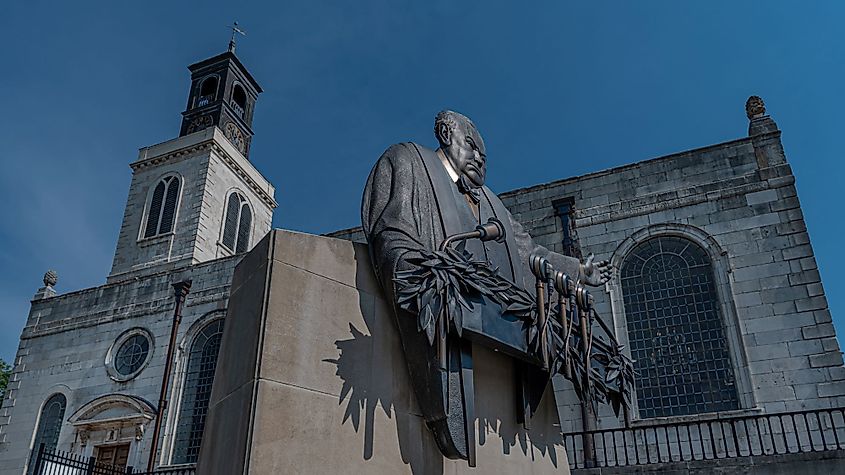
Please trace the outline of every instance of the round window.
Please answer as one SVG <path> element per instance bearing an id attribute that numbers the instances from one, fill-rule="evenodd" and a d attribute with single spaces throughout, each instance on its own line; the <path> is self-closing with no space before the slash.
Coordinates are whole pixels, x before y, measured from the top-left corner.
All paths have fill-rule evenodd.
<path id="1" fill-rule="evenodd" d="M 108 352 L 106 360 L 106 365 L 109 373 L 112 378 L 119 381 L 126 381 L 135 377 L 141 372 L 148 362 L 151 356 L 152 339 L 148 332 L 142 329 L 138 328 L 127 331 L 117 339 Z"/>
<path id="2" fill-rule="evenodd" d="M 117 372 L 124 376 L 128 376 L 139 370 L 148 356 L 149 350 L 149 341 L 144 335 L 136 334 L 131 337 L 122 344 L 117 352 L 114 365 Z"/>

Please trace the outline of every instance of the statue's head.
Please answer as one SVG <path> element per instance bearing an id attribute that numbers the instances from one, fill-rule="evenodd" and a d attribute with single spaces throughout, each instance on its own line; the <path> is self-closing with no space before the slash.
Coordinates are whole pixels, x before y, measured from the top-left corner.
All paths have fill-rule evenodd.
<path id="1" fill-rule="evenodd" d="M 448 110 L 444 110 L 437 114 L 435 121 L 435 134 L 440 144 L 441 149 L 454 169 L 462 176 L 466 176 L 472 186 L 479 187 L 484 185 L 486 173 L 486 155 L 485 146 L 480 134 L 470 119 L 462 114 Z"/>

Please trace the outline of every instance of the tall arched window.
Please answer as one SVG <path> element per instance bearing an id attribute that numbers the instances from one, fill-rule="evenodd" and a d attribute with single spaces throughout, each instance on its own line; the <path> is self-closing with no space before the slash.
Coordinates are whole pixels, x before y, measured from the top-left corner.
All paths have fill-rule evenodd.
<path id="1" fill-rule="evenodd" d="M 224 319 L 217 319 L 206 326 L 199 332 L 191 345 L 187 365 L 187 371 L 174 442 L 174 455 L 172 464 L 186 463 L 195 463 L 199 453 L 211 392 L 223 330 Z"/>
<path id="2" fill-rule="evenodd" d="M 244 197 L 238 193 L 232 193 L 229 197 L 225 213 L 224 226 L 222 239 L 222 243 L 229 249 L 237 253 L 246 252 L 248 249 L 251 231 L 251 223 L 252 219 L 251 210 L 248 203 Z"/>
<path id="3" fill-rule="evenodd" d="M 60 433 L 64 418 L 67 402 L 66 397 L 60 393 L 56 393 L 48 398 L 41 410 L 30 463 L 30 471 L 34 469 L 34 463 L 36 455 L 41 445 L 44 444 L 46 449 L 52 451 L 57 448 Z"/>
<path id="4" fill-rule="evenodd" d="M 144 236 L 146 238 L 171 232 L 173 228 L 176 212 L 176 208 L 179 194 L 180 182 L 178 178 L 174 176 L 168 176 L 159 181 L 154 190 L 148 211 Z"/>
<path id="5" fill-rule="evenodd" d="M 734 373 L 727 346 L 724 324 L 717 297 L 712 265 L 706 251 L 692 241 L 674 236 L 663 236 L 650 239 L 636 246 L 625 259 L 620 271 L 629 342 L 637 375 L 636 382 L 638 411 L 641 418 L 682 415 L 738 409 L 738 401 Z"/>

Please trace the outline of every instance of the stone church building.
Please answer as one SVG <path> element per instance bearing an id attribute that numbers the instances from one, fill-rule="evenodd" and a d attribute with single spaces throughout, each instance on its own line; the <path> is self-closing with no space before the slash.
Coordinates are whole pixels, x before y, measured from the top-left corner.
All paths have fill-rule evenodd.
<path id="1" fill-rule="evenodd" d="M 639 426 L 845 406 L 845 368 L 779 130 L 759 98 L 751 97 L 746 107 L 750 123 L 747 137 L 572 178 L 502 193 L 502 201 L 541 245 L 576 257 L 591 252 L 614 263 L 618 270 L 605 288 L 594 291 L 598 309 L 630 352 L 639 373 L 630 424 Z M 261 88 L 235 55 L 232 50 L 189 66 L 192 85 L 178 138 L 142 149 L 130 165 L 133 174 L 111 271 L 104 285 L 59 295 L 54 291 L 55 275 L 49 273 L 35 295 L 15 359 L 12 377 L 0 410 L 0 475 L 28 473 L 39 446 L 91 456 L 104 463 L 145 468 L 152 457 L 154 467 L 192 467 L 197 460 L 224 325 L 236 324 L 237 315 L 225 316 L 232 273 L 240 258 L 271 229 L 275 189 L 249 161 L 253 112 Z M 553 381 L 563 433 L 581 431 L 580 406 L 569 381 Z M 600 412 L 598 428 L 619 427 L 619 421 L 607 410 Z M 332 237 L 361 240 L 360 229 L 333 232 Z M 180 292 L 191 281 L 183 305 Z"/>

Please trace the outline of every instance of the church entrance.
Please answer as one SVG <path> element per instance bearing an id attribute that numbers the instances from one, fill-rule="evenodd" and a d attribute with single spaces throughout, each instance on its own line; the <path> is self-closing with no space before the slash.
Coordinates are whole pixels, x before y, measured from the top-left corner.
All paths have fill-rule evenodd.
<path id="1" fill-rule="evenodd" d="M 109 465 L 122 468 L 126 467 L 128 460 L 130 445 L 129 443 L 117 445 L 101 446 L 97 447 L 96 463 L 101 466 L 104 465 Z"/>

